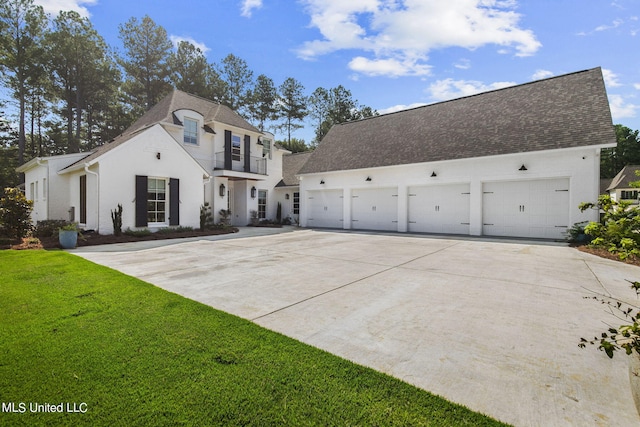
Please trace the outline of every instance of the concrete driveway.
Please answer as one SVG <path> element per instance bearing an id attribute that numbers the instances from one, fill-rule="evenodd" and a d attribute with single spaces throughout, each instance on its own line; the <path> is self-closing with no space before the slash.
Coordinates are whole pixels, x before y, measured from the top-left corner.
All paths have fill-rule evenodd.
<path id="1" fill-rule="evenodd" d="M 621 426 L 640 425 L 630 392 L 627 361 L 621 353 L 611 360 L 594 348 L 578 349 L 579 337 L 592 337 L 604 329 L 606 321 L 617 326 L 618 322 L 595 301 L 583 299 L 591 291 L 611 293 L 635 302 L 635 296 L 624 279 L 640 280 L 640 268 L 592 256 L 565 246 L 541 243 L 307 230 L 299 230 L 272 235 L 250 237 L 232 236 L 183 242 L 167 241 L 160 247 L 135 244 L 76 249 L 76 255 L 138 277 L 162 288 L 250 320 L 262 326 L 401 379 L 453 401 L 517 426 Z"/>

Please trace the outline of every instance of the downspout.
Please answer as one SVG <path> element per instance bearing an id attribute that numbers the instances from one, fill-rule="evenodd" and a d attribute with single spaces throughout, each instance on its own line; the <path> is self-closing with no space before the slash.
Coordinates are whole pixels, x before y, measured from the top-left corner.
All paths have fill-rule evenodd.
<path id="1" fill-rule="evenodd" d="M 47 165 L 46 172 L 46 176 L 47 180 L 46 185 L 47 186 L 46 191 L 47 198 L 46 201 L 46 220 L 50 219 L 50 215 L 49 194 L 49 181 L 50 183 L 49 169 Z M 44 166 L 45 163 L 44 163 L 40 157 L 36 157 L 36 162 L 38 166 Z M 25 186 L 25 190 L 26 192 L 26 188 Z"/>
<path id="2" fill-rule="evenodd" d="M 96 172 L 90 171 L 89 168 L 90 165 L 88 163 L 84 163 L 84 171 L 89 174 L 96 176 L 97 198 L 96 196 L 97 212 L 97 223 L 96 232 L 99 233 L 100 231 L 100 223 L 99 219 L 100 211 L 100 205 L 99 207 L 100 201 L 99 178 L 99 174 Z"/>

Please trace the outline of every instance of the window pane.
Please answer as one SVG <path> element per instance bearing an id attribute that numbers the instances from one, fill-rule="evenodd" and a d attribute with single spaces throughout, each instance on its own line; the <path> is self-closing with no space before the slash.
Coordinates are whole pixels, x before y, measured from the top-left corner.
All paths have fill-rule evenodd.
<path id="1" fill-rule="evenodd" d="M 184 143 L 197 144 L 198 140 L 198 125 L 197 121 L 185 118 L 183 126 L 184 126 Z"/>

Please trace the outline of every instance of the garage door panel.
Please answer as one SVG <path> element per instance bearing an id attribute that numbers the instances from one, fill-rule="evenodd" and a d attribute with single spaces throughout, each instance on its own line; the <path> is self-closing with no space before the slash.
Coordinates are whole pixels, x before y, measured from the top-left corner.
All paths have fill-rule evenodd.
<path id="1" fill-rule="evenodd" d="M 336 228 L 343 228 L 343 194 L 342 190 L 323 190 L 319 191 L 309 191 L 307 199 L 308 205 L 307 224 L 311 227 Z"/>
<path id="2" fill-rule="evenodd" d="M 483 233 L 488 235 L 525 237 L 562 238 L 568 227 L 569 215 L 569 178 L 485 183 L 483 187 Z"/>
<path id="3" fill-rule="evenodd" d="M 397 213 L 398 207 L 397 200 L 397 188 L 375 188 L 371 189 L 357 189 L 352 191 L 352 228 L 357 229 L 383 230 L 386 231 L 397 231 Z"/>
<path id="4" fill-rule="evenodd" d="M 408 231 L 413 232 L 424 232 L 454 234 L 469 234 L 470 210 L 470 197 L 469 184 L 452 184 L 448 185 L 420 186 L 408 187 Z"/>

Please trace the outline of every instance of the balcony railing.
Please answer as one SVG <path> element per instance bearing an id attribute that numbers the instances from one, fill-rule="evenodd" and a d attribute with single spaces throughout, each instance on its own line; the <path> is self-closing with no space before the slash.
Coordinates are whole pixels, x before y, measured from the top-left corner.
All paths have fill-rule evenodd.
<path id="1" fill-rule="evenodd" d="M 225 152 L 215 153 L 215 170 L 230 170 L 238 172 L 245 172 L 263 175 L 267 175 L 267 158 L 248 156 L 249 161 L 247 166 L 245 163 L 246 156 L 242 155 L 233 155 L 232 157 L 231 168 L 225 167 Z"/>

